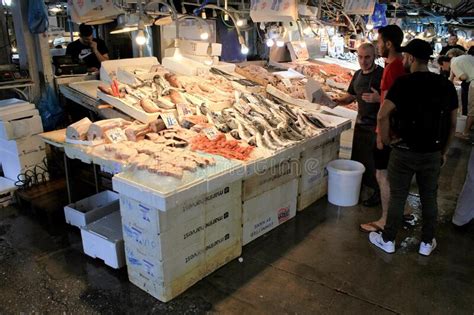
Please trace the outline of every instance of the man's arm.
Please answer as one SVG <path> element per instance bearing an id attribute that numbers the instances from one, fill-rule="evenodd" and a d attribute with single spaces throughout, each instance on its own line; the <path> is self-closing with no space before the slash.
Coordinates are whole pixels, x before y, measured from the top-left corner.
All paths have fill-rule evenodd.
<path id="1" fill-rule="evenodd" d="M 349 104 L 355 100 L 356 98 L 355 96 L 348 93 L 347 93 L 344 95 L 339 97 L 333 98 L 333 101 L 340 105 L 345 105 Z"/>
<path id="2" fill-rule="evenodd" d="M 98 49 L 98 43 L 93 41 L 90 45 L 93 52 L 96 56 L 100 63 L 101 62 L 105 61 L 110 59 L 109 58 L 108 53 L 101 54 L 99 50 Z"/>
<path id="3" fill-rule="evenodd" d="M 387 99 L 385 99 L 378 113 L 377 119 L 378 123 L 379 130 L 379 134 L 382 140 L 382 141 L 385 145 L 389 145 L 391 141 L 390 136 L 390 117 L 391 113 L 396 109 L 395 104 L 391 101 Z"/>

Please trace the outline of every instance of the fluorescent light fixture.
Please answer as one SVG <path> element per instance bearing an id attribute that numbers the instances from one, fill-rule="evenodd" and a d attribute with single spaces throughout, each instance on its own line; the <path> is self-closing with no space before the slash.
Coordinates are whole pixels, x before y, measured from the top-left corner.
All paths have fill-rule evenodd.
<path id="1" fill-rule="evenodd" d="M 11 6 L 12 2 L 12 0 L 2 0 L 2 4 L 5 6 Z"/>

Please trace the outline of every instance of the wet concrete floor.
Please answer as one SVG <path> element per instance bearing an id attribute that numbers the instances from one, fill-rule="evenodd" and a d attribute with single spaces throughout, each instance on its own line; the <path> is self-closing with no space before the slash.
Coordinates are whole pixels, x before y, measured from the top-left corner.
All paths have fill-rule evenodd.
<path id="1" fill-rule="evenodd" d="M 474 227 L 470 227 L 465 231 L 455 231 L 450 222 L 465 175 L 470 146 L 456 141 L 440 181 L 438 247 L 431 257 L 423 257 L 417 254 L 421 227 L 419 219 L 414 227 L 401 231 L 397 238 L 398 249 L 394 255 L 386 254 L 370 245 L 366 234 L 358 230 L 359 223 L 378 218 L 380 209 L 361 207 L 339 208 L 321 200 L 284 225 L 243 248 L 242 261 L 234 260 L 201 281 L 171 302 L 161 303 L 129 282 L 125 268 L 118 271 L 105 266 L 101 261 L 83 255 L 79 229 L 67 226 L 51 228 L 36 217 L 12 207 L 0 209 L 0 314 L 25 312 L 56 313 L 163 313 L 188 314 L 212 312 L 234 314 L 271 314 L 289 313 L 312 314 L 388 314 L 393 313 L 416 314 L 474 314 Z M 419 201 L 412 196 L 408 203 L 419 215 Z"/>

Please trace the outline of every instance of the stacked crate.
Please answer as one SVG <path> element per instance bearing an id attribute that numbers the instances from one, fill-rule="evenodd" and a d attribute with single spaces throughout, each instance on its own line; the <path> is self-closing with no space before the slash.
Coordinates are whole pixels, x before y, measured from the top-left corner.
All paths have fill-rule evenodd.
<path id="1" fill-rule="evenodd" d="M 241 254 L 242 245 L 241 208 L 241 179 L 198 195 L 190 189 L 176 192 L 173 201 L 168 202 L 157 193 L 146 187 L 134 183 L 119 174 L 113 177 L 114 190 L 120 192 L 120 208 L 125 248 L 125 257 L 130 281 L 159 300 L 165 302 L 177 296 L 198 281 Z"/>
<path id="2" fill-rule="evenodd" d="M 299 179 L 298 190 L 298 211 L 303 210 L 313 203 L 326 195 L 328 187 L 328 179 L 326 167 L 329 162 L 338 158 L 339 154 L 339 150 L 340 136 L 333 138 L 322 144 L 317 144 L 304 150 L 301 155 L 301 175 Z"/>
<path id="3" fill-rule="evenodd" d="M 42 163 L 46 156 L 45 149 L 45 144 L 37 134 L 43 132 L 41 118 L 34 105 L 27 102 L 16 99 L 8 99 L 6 100 L 0 100 L 0 163 L 2 164 L 3 172 L 5 177 L 15 181 L 19 179 L 19 175 L 31 170 L 37 165 Z"/>
<path id="4" fill-rule="evenodd" d="M 262 165 L 257 162 L 253 167 L 252 174 L 243 180 L 242 199 L 243 245 L 245 245 L 291 219 L 296 215 L 296 210 L 299 170 L 299 152 L 288 156 L 284 160 L 278 160 L 277 156 L 272 159 L 273 163 L 269 165 Z"/>

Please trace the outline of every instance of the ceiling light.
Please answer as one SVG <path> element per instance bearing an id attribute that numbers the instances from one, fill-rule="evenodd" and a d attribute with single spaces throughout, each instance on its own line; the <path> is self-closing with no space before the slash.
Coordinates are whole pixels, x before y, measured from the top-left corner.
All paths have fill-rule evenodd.
<path id="1" fill-rule="evenodd" d="M 201 15 L 202 19 L 206 19 L 207 18 L 205 10 L 203 9 L 201 13 Z"/>
<path id="2" fill-rule="evenodd" d="M 12 0 L 2 0 L 2 4 L 5 6 L 11 6 L 12 2 Z"/>
<path id="3" fill-rule="evenodd" d="M 242 19 L 238 19 L 236 23 L 236 24 L 238 27 L 242 27 L 244 24 L 244 20 Z"/>
<path id="4" fill-rule="evenodd" d="M 244 44 L 242 44 L 241 47 L 241 53 L 245 55 L 247 55 L 249 52 L 249 48 Z"/>
<path id="5" fill-rule="evenodd" d="M 286 43 L 282 40 L 280 39 L 276 41 L 276 42 L 277 47 L 281 47 L 280 48 L 284 46 L 285 44 Z"/>
<path id="6" fill-rule="evenodd" d="M 266 40 L 266 43 L 267 47 L 272 47 L 274 45 L 274 41 L 273 40 L 269 38 L 269 39 Z"/>
<path id="7" fill-rule="evenodd" d="M 373 30 L 374 28 L 374 26 L 372 22 L 368 22 L 366 25 L 366 29 L 369 31 Z"/>
<path id="8" fill-rule="evenodd" d="M 140 29 L 140 31 L 139 29 L 136 37 L 135 40 L 137 44 L 137 45 L 141 46 L 145 45 L 147 40 L 144 30 Z"/>
<path id="9" fill-rule="evenodd" d="M 200 38 L 203 40 L 208 40 L 209 38 L 209 33 L 205 32 L 203 32 L 200 34 Z"/>
<path id="10" fill-rule="evenodd" d="M 11 49 L 12 54 L 13 53 L 17 53 L 17 48 L 13 46 Z"/>

